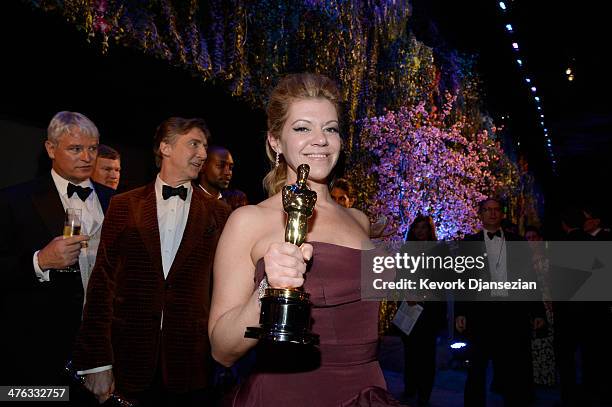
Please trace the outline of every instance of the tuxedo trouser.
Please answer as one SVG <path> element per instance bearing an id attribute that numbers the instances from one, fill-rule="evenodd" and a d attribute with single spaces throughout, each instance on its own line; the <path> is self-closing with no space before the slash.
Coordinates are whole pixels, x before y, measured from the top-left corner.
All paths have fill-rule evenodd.
<path id="1" fill-rule="evenodd" d="M 206 388 L 196 389 L 185 392 L 174 392 L 167 389 L 164 383 L 162 359 L 160 351 L 154 376 L 154 380 L 149 388 L 143 391 L 129 394 L 122 394 L 127 400 L 138 402 L 138 407 L 205 407 L 214 406 L 214 396 L 212 388 Z"/>

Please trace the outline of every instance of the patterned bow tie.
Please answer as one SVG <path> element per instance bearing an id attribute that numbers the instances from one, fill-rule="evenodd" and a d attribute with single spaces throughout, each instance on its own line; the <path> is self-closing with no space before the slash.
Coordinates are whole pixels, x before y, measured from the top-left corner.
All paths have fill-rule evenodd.
<path id="1" fill-rule="evenodd" d="M 497 231 L 493 233 L 494 232 L 487 232 L 487 235 L 491 241 L 495 236 L 501 237 L 500 238 L 502 237 L 501 230 L 497 230 Z"/>
<path id="2" fill-rule="evenodd" d="M 69 183 L 67 189 L 67 193 L 69 198 L 73 196 L 75 192 L 81 200 L 84 201 L 86 200 L 93 190 L 89 187 L 83 187 L 75 185 L 71 183 Z"/>
<path id="3" fill-rule="evenodd" d="M 163 185 L 162 190 L 162 195 L 164 200 L 166 200 L 173 196 L 179 196 L 182 200 L 186 201 L 187 195 L 188 189 L 183 186 L 181 186 L 174 188 L 168 185 Z"/>

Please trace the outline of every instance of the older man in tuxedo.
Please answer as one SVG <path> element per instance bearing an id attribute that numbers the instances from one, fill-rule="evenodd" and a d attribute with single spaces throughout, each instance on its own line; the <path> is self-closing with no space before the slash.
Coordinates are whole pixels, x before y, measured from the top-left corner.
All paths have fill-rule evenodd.
<path id="1" fill-rule="evenodd" d="M 103 228 L 98 258 L 90 281 L 83 322 L 75 351 L 74 363 L 80 374 L 86 375 L 86 386 L 103 402 L 113 392 L 144 405 L 205 405 L 209 397 L 207 390 L 210 372 L 210 355 L 207 331 L 213 259 L 218 239 L 230 211 L 227 205 L 192 186 L 206 158 L 208 131 L 202 120 L 173 117 L 166 120 L 158 128 L 154 142 L 157 162 L 161 170 L 153 183 L 113 197 Z"/>
<path id="2" fill-rule="evenodd" d="M 466 335 L 470 342 L 469 356 L 470 364 L 465 386 L 464 401 L 465 406 L 474 407 L 484 407 L 486 403 L 486 373 L 488 361 L 492 359 L 495 372 L 495 380 L 499 385 L 506 406 L 527 406 L 533 397 L 533 375 L 531 355 L 531 327 L 538 329 L 543 327 L 545 312 L 542 302 L 511 301 L 514 294 L 508 290 L 492 290 L 472 298 L 479 301 L 458 302 L 455 306 L 455 321 L 457 331 Z M 466 244 L 468 251 L 476 250 L 477 254 L 487 253 L 484 272 L 479 277 L 486 281 L 506 282 L 521 279 L 525 281 L 537 281 L 533 270 L 531 253 L 526 245 L 507 243 L 525 240 L 518 235 L 502 230 L 501 226 L 503 215 L 501 202 L 494 198 L 489 198 L 479 203 L 479 216 L 483 229 L 475 234 L 466 236 L 465 240 L 474 244 Z"/>
<path id="3" fill-rule="evenodd" d="M 47 385 L 63 383 L 63 366 L 69 356 L 81 319 L 84 292 L 95 258 L 105 211 L 113 191 L 90 180 L 99 142 L 99 133 L 93 122 L 80 113 L 63 111 L 56 114 L 49 124 L 45 148 L 52 162 L 51 172 L 40 178 L 4 189 L 0 193 L 0 226 L 3 232 L 0 236 L 0 322 L 2 329 L 0 352 L 2 385 Z M 63 237 L 64 216 L 66 208 L 80 209 L 82 220 L 81 236 Z"/>

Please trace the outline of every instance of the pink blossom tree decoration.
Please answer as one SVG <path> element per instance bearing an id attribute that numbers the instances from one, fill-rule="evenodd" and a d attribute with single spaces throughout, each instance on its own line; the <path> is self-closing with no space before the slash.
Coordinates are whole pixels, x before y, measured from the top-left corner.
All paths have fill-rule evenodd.
<path id="1" fill-rule="evenodd" d="M 374 158 L 365 171 L 368 178 L 375 180 L 376 186 L 374 195 L 370 196 L 367 203 L 372 216 L 385 215 L 396 232 L 392 237 L 398 239 L 405 239 L 410 224 L 418 214 L 431 215 L 436 223 L 438 237 L 442 239 L 456 238 L 472 231 L 477 225 L 476 204 L 488 195 L 503 189 L 503 183 L 492 170 L 496 164 L 512 165 L 506 158 L 498 142 L 494 141 L 486 129 L 473 134 L 464 134 L 467 124 L 466 118 L 453 112 L 455 98 L 447 95 L 447 101 L 439 113 L 426 111 L 424 102 L 412 107 L 404 107 L 395 112 L 389 111 L 382 116 L 365 119 L 360 137 L 362 146 Z"/>

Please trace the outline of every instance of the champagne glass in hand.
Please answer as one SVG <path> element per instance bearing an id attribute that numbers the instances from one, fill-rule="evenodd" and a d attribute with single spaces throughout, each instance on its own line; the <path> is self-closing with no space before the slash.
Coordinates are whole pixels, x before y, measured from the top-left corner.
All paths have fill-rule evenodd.
<path id="1" fill-rule="evenodd" d="M 73 236 L 77 236 L 81 234 L 81 229 L 82 225 L 81 220 L 81 209 L 73 208 L 67 208 L 65 212 L 65 217 L 64 221 L 63 234 L 64 238 L 68 238 Z M 73 265 L 68 267 L 68 271 L 72 271 L 74 272 L 79 271 L 78 261 Z M 82 247 L 87 247 L 87 242 L 81 242 Z"/>
<path id="2" fill-rule="evenodd" d="M 64 238 L 80 235 L 81 227 L 81 210 L 74 208 L 67 208 L 65 212 L 65 216 L 63 234 Z"/>

